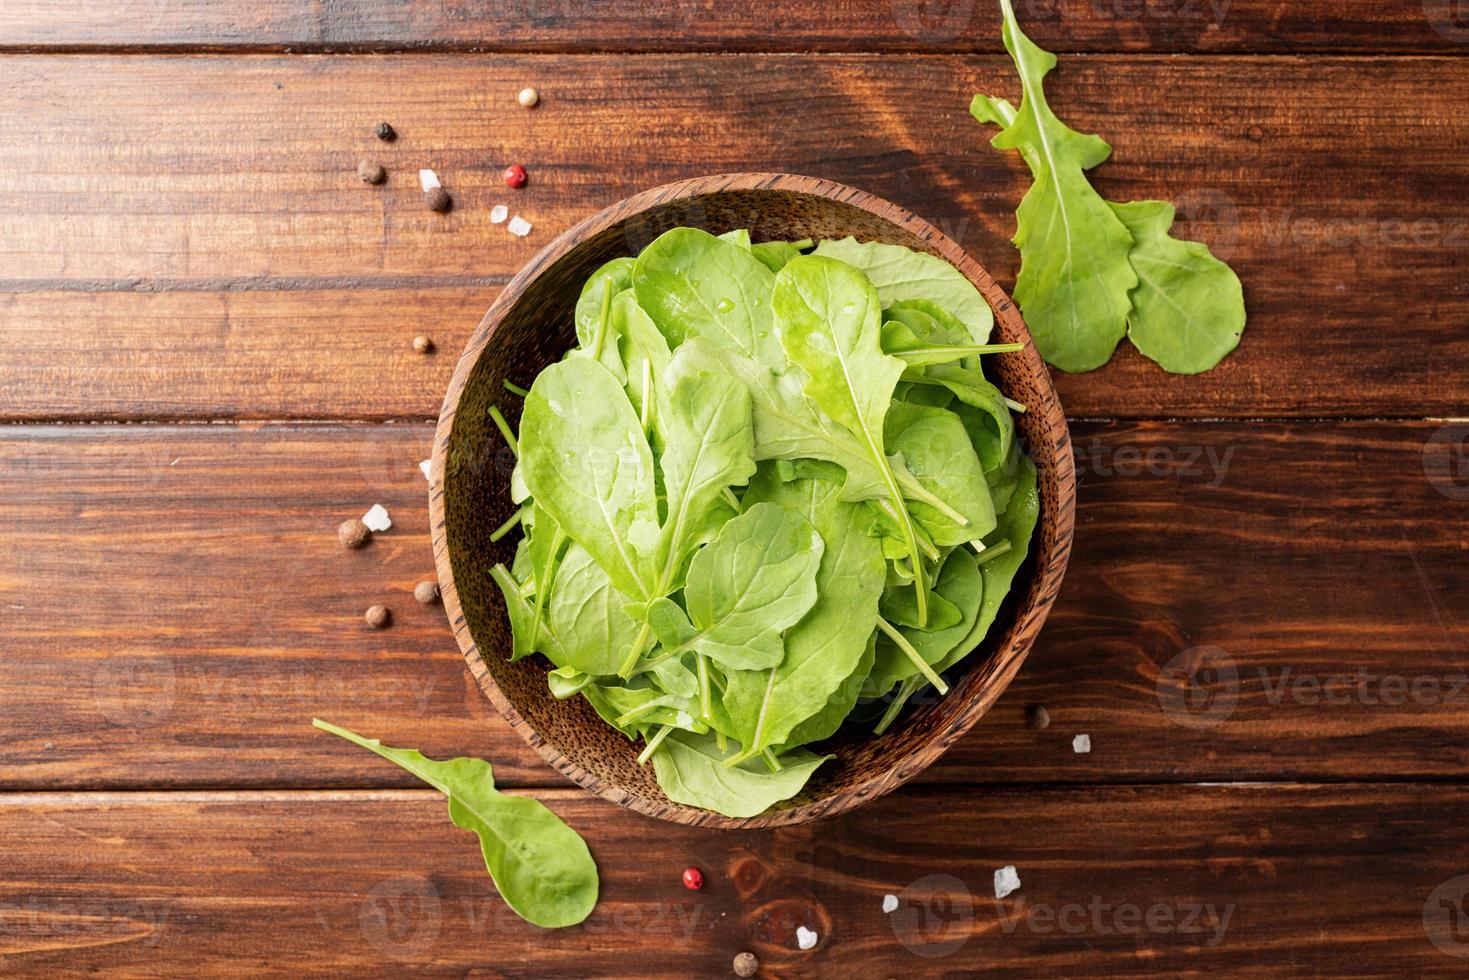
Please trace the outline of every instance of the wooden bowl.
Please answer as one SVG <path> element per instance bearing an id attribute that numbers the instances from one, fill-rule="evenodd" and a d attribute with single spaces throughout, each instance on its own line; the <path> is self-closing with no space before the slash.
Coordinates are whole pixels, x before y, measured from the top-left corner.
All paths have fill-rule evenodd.
<path id="1" fill-rule="evenodd" d="M 830 181 L 794 175 L 743 173 L 686 180 L 634 195 L 579 224 L 550 243 L 511 280 L 486 314 L 457 365 L 437 427 L 431 470 L 432 535 L 444 606 L 470 669 L 500 714 L 554 767 L 592 793 L 645 814 L 685 824 L 730 828 L 778 827 L 846 811 L 892 790 L 927 767 L 992 705 L 1017 671 L 1054 600 L 1069 556 L 1073 530 L 1074 468 L 1066 423 L 1048 374 L 1013 303 L 983 268 L 933 226 L 887 201 Z M 1000 389 L 1029 408 L 1017 421 L 1028 452 L 1038 467 L 1041 512 L 1029 559 L 982 647 L 962 663 L 946 697 L 907 711 L 885 735 L 843 731 L 825 743 L 838 757 L 822 766 L 799 796 L 757 817 L 736 819 L 673 803 L 660 791 L 651 766 L 636 765 L 637 746 L 602 721 L 582 698 L 557 702 L 545 685 L 546 663 L 538 656 L 511 663 L 508 619 L 488 569 L 497 561 L 511 562 L 516 534 L 493 544 L 488 535 L 514 512 L 507 487 L 514 459 L 486 413 L 495 404 L 516 424 L 520 401 L 501 387 L 505 378 L 525 386 L 574 344 L 573 308 L 581 286 L 605 260 L 636 253 L 665 229 L 693 225 L 716 234 L 747 227 L 755 241 L 858 237 L 922 250 L 950 261 L 978 287 L 994 309 L 998 340 L 1027 342 L 1026 350 L 989 359 Z"/>

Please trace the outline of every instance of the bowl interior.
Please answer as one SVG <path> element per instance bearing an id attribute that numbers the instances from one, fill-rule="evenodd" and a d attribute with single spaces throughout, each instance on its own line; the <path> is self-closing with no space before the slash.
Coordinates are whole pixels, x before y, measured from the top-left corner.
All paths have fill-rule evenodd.
<path id="1" fill-rule="evenodd" d="M 748 187 L 728 178 L 716 189 L 698 189 L 697 181 L 640 195 L 567 232 L 517 276 L 488 313 L 459 366 L 440 424 L 435 468 L 443 477 L 434 499 L 435 541 L 449 614 L 474 674 L 501 712 L 556 768 L 595 793 L 648 814 L 688 823 L 734 826 L 778 825 L 848 808 L 895 787 L 931 762 L 993 702 L 1020 664 L 1054 594 L 1070 546 L 1072 478 L 1065 424 L 1044 368 L 1034 350 L 989 360 L 987 367 L 1002 390 L 1031 409 L 1017 421 L 1040 477 L 1042 511 L 1030 555 L 1000 616 L 981 648 L 960 665 L 949 695 L 911 709 L 881 738 L 847 728 L 825 744 L 838 757 L 820 768 L 801 795 L 763 816 L 739 821 L 670 803 L 656 783 L 652 767 L 635 764 L 638 747 L 601 721 L 583 698 L 557 702 L 547 690 L 541 656 L 509 663 L 509 624 L 488 568 L 495 562 L 511 563 L 517 533 L 492 543 L 489 534 L 513 513 L 508 484 L 514 460 L 487 414 L 496 404 L 517 427 L 521 400 L 501 387 L 506 378 L 524 387 L 575 343 L 571 317 L 582 284 L 607 260 L 636 253 L 666 229 L 691 224 L 716 234 L 747 227 L 755 241 L 854 236 L 932 252 L 956 264 L 978 284 L 996 310 L 996 335 L 1003 340 L 1029 340 L 1014 307 L 985 272 L 936 230 L 896 207 L 840 185 L 803 178 L 770 178 Z"/>

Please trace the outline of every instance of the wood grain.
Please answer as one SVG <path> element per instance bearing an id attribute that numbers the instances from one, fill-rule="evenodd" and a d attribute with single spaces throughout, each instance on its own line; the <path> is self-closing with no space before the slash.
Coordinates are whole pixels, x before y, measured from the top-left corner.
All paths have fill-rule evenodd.
<path id="1" fill-rule="evenodd" d="M 9 509 L 0 527 L 0 789 L 409 786 L 409 777 L 309 729 L 313 714 L 435 755 L 476 754 L 493 760 L 506 785 L 563 785 L 559 777 L 503 725 L 468 676 L 440 607 L 417 607 L 410 588 L 432 572 L 425 482 L 416 465 L 428 454 L 430 427 L 420 426 L 13 426 L 0 429 L 0 495 Z M 1059 601 L 1024 668 L 993 710 L 924 776 L 927 780 L 970 783 L 1258 779 L 1461 779 L 1469 764 L 1469 623 L 1462 597 L 1469 588 L 1469 477 L 1461 458 L 1465 427 L 1427 423 L 1073 423 L 1080 482 L 1075 551 Z M 342 550 L 333 529 L 378 501 L 388 507 L 396 526 L 359 553 Z M 1215 647 L 1227 655 L 1189 683 L 1187 650 Z M 368 631 L 360 616 L 375 601 L 390 605 L 397 619 L 388 631 Z M 1054 720 L 1043 733 L 1024 727 L 1024 709 L 1043 702 Z M 1092 735 L 1090 755 L 1071 752 L 1075 733 Z"/>
<path id="2" fill-rule="evenodd" d="M 418 0 L 362 0 L 349 4 L 288 0 L 258 0 L 225 8 L 204 0 L 101 0 L 63 5 L 36 0 L 9 0 L 1 44 L 10 49 L 150 47 L 215 50 L 385 50 L 413 48 L 513 51 L 1000 51 L 999 4 L 973 0 L 933 4 L 864 0 L 819 4 L 792 4 L 761 0 L 739 4 L 662 0 L 593 3 L 588 0 L 520 0 L 491 4 L 444 4 Z M 1449 0 L 1392 0 L 1370 5 L 1301 0 L 1098 0 L 1071 4 L 1050 0 L 1022 0 L 1014 5 L 1026 31 L 1048 50 L 1177 52 L 1446 51 L 1466 42 L 1469 24 Z"/>
<path id="3" fill-rule="evenodd" d="M 774 167 L 832 178 L 886 196 L 934 222 L 1007 283 L 1014 275 L 1013 210 L 1027 182 L 1016 159 L 994 150 L 964 109 L 973 90 L 1015 94 L 1013 68 L 997 57 L 625 56 L 139 57 L 16 57 L 0 60 L 0 311 L 0 419 L 427 418 L 436 415 L 450 361 L 496 289 L 554 234 L 627 194 L 680 176 Z M 1469 398 L 1468 208 L 1459 189 L 1467 181 L 1469 59 L 1389 59 L 1163 59 L 1114 56 L 1070 59 L 1054 77 L 1053 101 L 1078 128 L 1102 132 L 1116 148 L 1097 183 L 1114 200 L 1164 196 L 1181 204 L 1180 234 L 1201 238 L 1237 267 L 1252 317 L 1241 347 L 1208 375 L 1171 377 L 1128 349 L 1103 371 L 1057 379 L 1063 404 L 1073 417 L 1458 416 Z M 435 166 L 459 204 L 442 217 L 423 208 L 414 173 Z M 525 241 L 488 222 L 490 205 L 507 201 L 536 225 Z M 391 171 L 386 187 L 366 188 L 352 172 L 361 155 L 382 159 Z M 405 363 L 404 341 L 423 331 L 441 342 L 438 361 Z M 516 159 L 530 166 L 531 185 L 514 195 L 499 182 L 499 169 Z M 547 100 L 528 114 L 509 99 L 526 80 L 541 85 Z M 403 138 L 388 147 L 368 132 L 379 118 L 393 121 Z M 1374 100 L 1342 99 L 1342 91 L 1369 91 Z"/>
<path id="4" fill-rule="evenodd" d="M 737 951 L 754 951 L 766 977 L 969 976 L 982 967 L 1018 977 L 1093 976 L 1462 976 L 1465 943 L 1455 938 L 1437 898 L 1462 901 L 1469 848 L 1460 829 L 1469 817 L 1469 788 L 1408 785 L 1387 787 L 1337 786 L 1003 789 L 980 794 L 910 790 L 829 821 L 775 831 L 710 833 L 655 822 L 565 790 L 540 795 L 588 840 L 602 872 L 601 903 L 583 925 L 549 933 L 520 922 L 493 892 L 472 837 L 451 825 L 435 792 L 26 795 L 0 797 L 0 827 L 9 843 L 0 882 L 0 966 L 33 975 L 101 970 L 114 977 L 189 971 L 224 977 L 303 971 L 316 975 L 687 978 L 727 976 Z M 1015 864 L 1023 885 L 1003 902 L 992 898 L 993 871 Z M 678 878 L 689 863 L 705 870 L 706 888 L 688 892 Z M 820 942 L 808 953 L 795 948 L 796 927 L 813 928 Z M 880 911 L 885 893 L 900 897 L 896 912 Z"/>

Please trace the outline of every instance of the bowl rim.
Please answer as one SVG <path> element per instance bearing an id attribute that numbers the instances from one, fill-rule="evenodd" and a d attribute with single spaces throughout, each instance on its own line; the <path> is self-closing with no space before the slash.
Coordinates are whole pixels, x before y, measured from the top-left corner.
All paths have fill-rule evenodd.
<path id="1" fill-rule="evenodd" d="M 991 707 L 1015 677 L 1055 600 L 1070 554 L 1074 529 L 1075 471 L 1066 420 L 1049 375 L 1017 307 L 989 273 L 959 245 L 928 222 L 904 208 L 862 190 L 827 179 L 784 173 L 740 172 L 685 179 L 645 190 L 610 205 L 554 238 L 513 276 L 494 300 L 461 354 L 446 392 L 434 436 L 429 478 L 431 536 L 444 610 L 472 675 L 500 715 L 553 767 L 587 791 L 626 808 L 676 823 L 726 829 L 747 829 L 786 826 L 841 813 L 889 793 L 931 765 Z M 610 227 L 652 208 L 712 193 L 746 190 L 782 191 L 825 198 L 859 208 L 917 237 L 974 283 L 993 310 L 999 334 L 1026 342 L 1025 350 L 1008 356 L 1025 358 L 1041 392 L 1043 404 L 1028 404 L 1027 414 L 1041 414 L 1055 444 L 1056 498 L 1053 502 L 1055 543 L 1043 564 L 1031 555 L 1033 602 L 1013 623 L 994 653 L 995 669 L 939 734 L 902 757 L 901 762 L 840 793 L 789 808 L 769 811 L 749 818 L 734 818 L 673 802 L 652 800 L 605 783 L 545 741 L 498 687 L 470 631 L 459 596 L 449 553 L 444 477 L 449 445 L 462 393 L 504 315 L 534 279 L 577 246 Z M 1048 516 L 1043 500 L 1040 522 Z"/>

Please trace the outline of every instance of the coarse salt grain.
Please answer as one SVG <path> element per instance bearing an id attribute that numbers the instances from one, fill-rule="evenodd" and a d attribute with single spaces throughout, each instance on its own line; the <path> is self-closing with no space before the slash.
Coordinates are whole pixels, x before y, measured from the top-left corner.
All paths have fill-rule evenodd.
<path id="1" fill-rule="evenodd" d="M 426 193 L 434 189 L 442 186 L 440 180 L 434 170 L 426 168 L 419 170 L 419 177 L 422 190 Z"/>
<path id="2" fill-rule="evenodd" d="M 532 225 L 520 216 L 517 215 L 510 219 L 508 226 L 508 230 L 513 234 L 519 237 L 524 237 L 529 234 L 532 229 Z"/>
<path id="3" fill-rule="evenodd" d="M 492 224 L 499 224 L 505 222 L 508 216 L 508 208 L 504 205 L 495 205 L 490 212 L 490 220 Z"/>
<path id="4" fill-rule="evenodd" d="M 392 522 L 386 509 L 380 504 L 375 504 L 361 519 L 364 525 L 374 532 L 386 531 L 392 527 Z"/>
<path id="5" fill-rule="evenodd" d="M 1079 754 L 1086 754 L 1091 752 L 1091 740 L 1089 734 L 1080 734 L 1073 738 L 1072 745 L 1074 753 Z"/>
<path id="6" fill-rule="evenodd" d="M 892 894 L 886 894 L 883 899 L 882 906 L 883 912 L 889 914 L 896 910 L 900 904 L 897 896 Z"/>
<path id="7" fill-rule="evenodd" d="M 426 459 L 420 462 L 419 467 L 425 478 L 431 482 L 431 459 Z"/>
<path id="8" fill-rule="evenodd" d="M 799 926 L 796 931 L 796 936 L 798 945 L 801 950 L 808 950 L 812 948 L 817 944 L 818 938 L 817 933 L 803 926 Z"/>
<path id="9" fill-rule="evenodd" d="M 1020 888 L 1021 882 L 1016 869 L 1014 865 L 1007 865 L 995 871 L 993 878 L 995 899 L 1003 899 Z"/>

